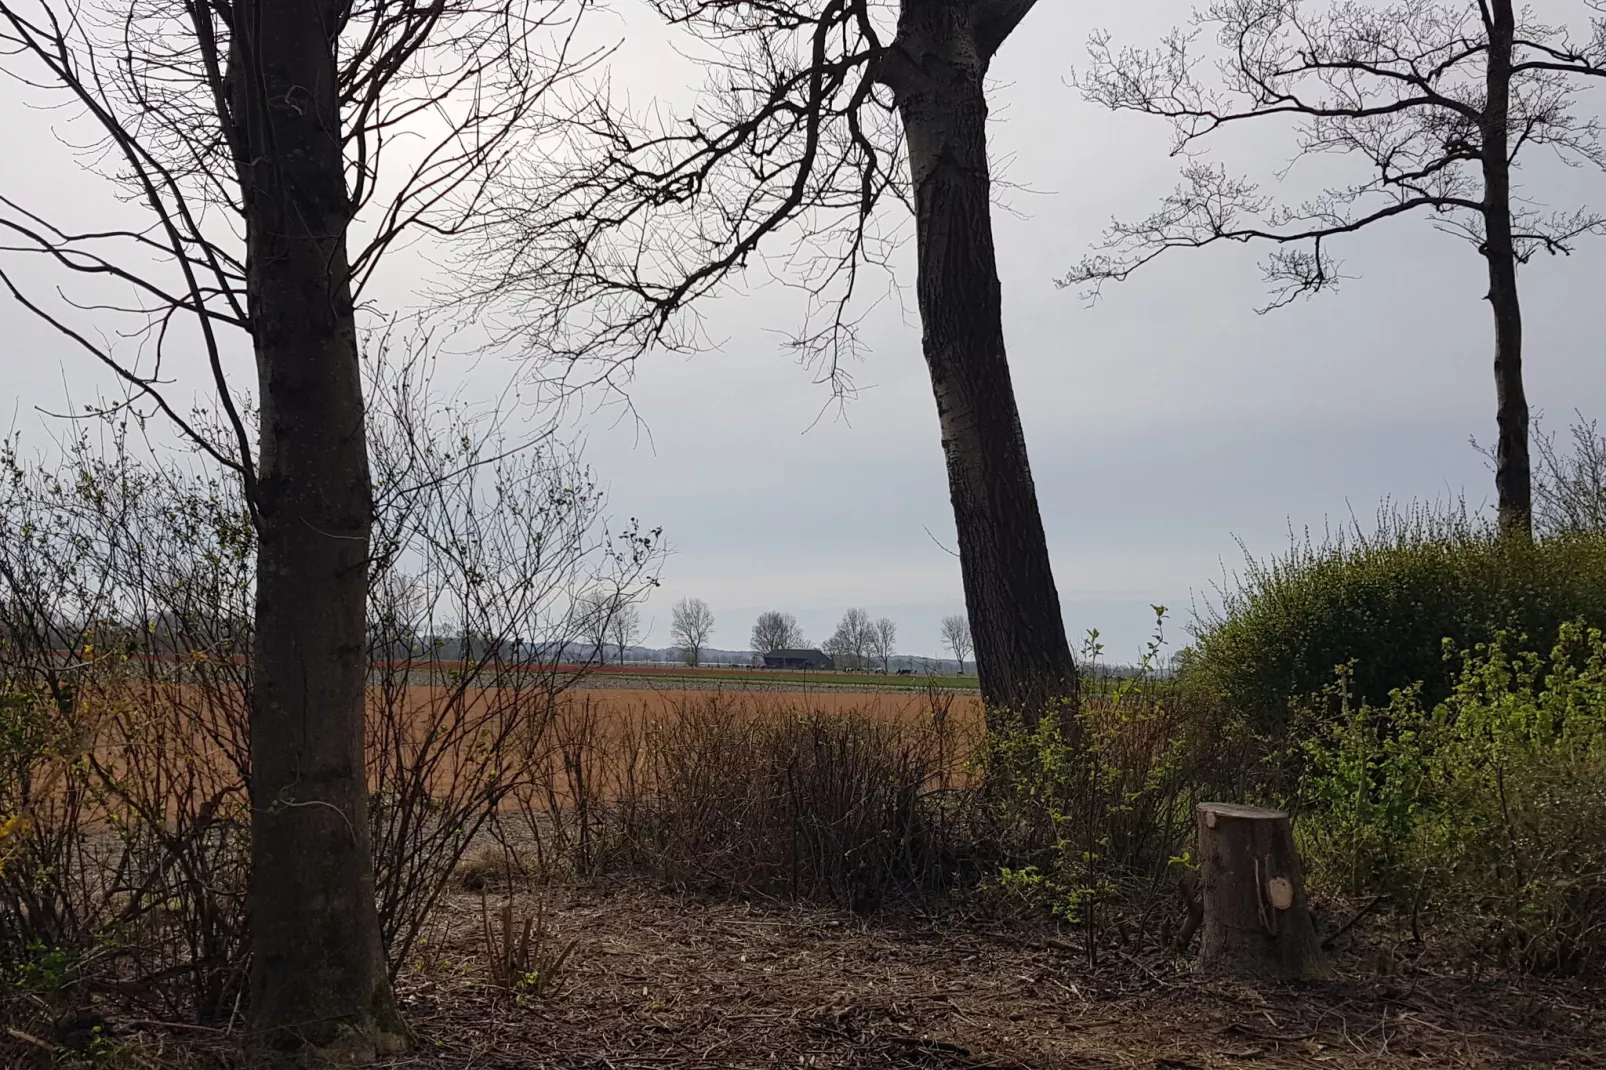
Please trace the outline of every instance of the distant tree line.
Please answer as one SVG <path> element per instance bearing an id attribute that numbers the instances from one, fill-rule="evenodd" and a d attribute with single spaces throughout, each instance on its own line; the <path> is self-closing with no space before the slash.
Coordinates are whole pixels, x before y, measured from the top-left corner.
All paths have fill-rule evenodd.
<path id="1" fill-rule="evenodd" d="M 889 617 L 873 618 L 867 610 L 857 607 L 846 610 L 830 636 L 819 645 L 819 651 L 830 656 L 838 668 L 863 669 L 878 666 L 888 673 L 897 654 L 898 625 Z M 675 649 L 688 666 L 700 665 L 716 620 L 706 601 L 698 598 L 683 598 L 671 610 L 670 633 Z M 750 647 L 756 655 L 774 655 L 781 652 L 812 649 L 795 614 L 779 610 L 761 612 L 751 628 Z M 621 636 L 634 635 L 640 620 L 633 606 L 611 609 L 605 600 L 591 602 L 582 617 L 590 623 L 587 637 L 600 652 L 611 640 L 622 661 L 627 643 Z M 940 636 L 943 647 L 953 655 L 962 674 L 973 647 L 968 619 L 962 613 L 943 617 Z"/>

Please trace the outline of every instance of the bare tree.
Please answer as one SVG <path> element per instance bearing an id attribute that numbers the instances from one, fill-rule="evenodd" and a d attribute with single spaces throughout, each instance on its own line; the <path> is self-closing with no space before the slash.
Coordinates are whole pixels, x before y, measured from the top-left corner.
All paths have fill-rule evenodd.
<path id="1" fill-rule="evenodd" d="M 982 692 L 991 704 L 1029 711 L 1076 692 L 1076 669 L 1064 627 L 1006 354 L 992 225 L 985 83 L 996 53 L 1035 5 L 1035 0 L 800 0 L 650 0 L 658 14 L 714 51 L 707 90 L 684 118 L 631 114 L 599 91 L 585 122 L 571 127 L 563 149 L 547 151 L 502 192 L 501 225 L 489 228 L 489 246 L 475 262 L 486 298 L 519 308 L 532 350 L 576 357 L 606 347 L 628 361 L 651 345 L 694 346 L 698 340 L 690 305 L 721 290 L 771 247 L 798 263 L 811 310 L 792 347 L 840 392 L 852 390 L 844 359 L 855 353 L 868 269 L 885 269 L 898 228 L 887 212 L 912 211 L 917 249 L 916 296 L 946 462 L 967 603 L 984 654 Z"/>
<path id="2" fill-rule="evenodd" d="M 626 609 L 630 608 L 628 600 L 621 591 L 593 591 L 580 598 L 577 608 L 578 624 L 582 635 L 593 651 L 592 655 L 599 664 L 606 665 L 606 649 L 608 644 L 613 641 L 617 622 Z"/>
<path id="3" fill-rule="evenodd" d="M 867 649 L 871 656 L 881 661 L 883 672 L 890 672 L 890 660 L 895 651 L 897 628 L 895 622 L 888 618 L 883 617 L 872 622 L 869 629 Z"/>
<path id="4" fill-rule="evenodd" d="M 714 624 L 714 617 L 709 607 L 703 600 L 695 598 L 682 598 L 672 607 L 670 628 L 672 641 L 682 652 L 686 663 L 694 667 L 700 663 L 701 653 L 712 631 Z"/>
<path id="5" fill-rule="evenodd" d="M 844 614 L 829 641 L 828 652 L 842 661 L 847 661 L 852 669 L 863 669 L 867 661 L 867 655 L 873 640 L 872 634 L 874 629 L 870 615 L 863 608 L 849 608 Z"/>
<path id="6" fill-rule="evenodd" d="M 944 645 L 952 652 L 959 663 L 959 671 L 962 675 L 965 670 L 965 660 L 971 651 L 972 645 L 969 621 L 963 614 L 946 615 L 941 622 L 941 634 Z"/>
<path id="7" fill-rule="evenodd" d="M 599 664 L 606 665 L 605 649 L 611 623 L 612 601 L 607 595 L 593 592 L 580 597 L 576 608 L 577 624 L 585 641 L 592 649 L 592 656 Z"/>
<path id="8" fill-rule="evenodd" d="M 619 606 L 614 615 L 609 632 L 611 639 L 618 651 L 618 663 L 623 665 L 628 648 L 635 644 L 641 632 L 641 618 L 639 607 L 634 603 L 626 601 Z"/>
<path id="9" fill-rule="evenodd" d="M 1121 280 L 1169 249 L 1261 240 L 1278 246 L 1264 265 L 1275 307 L 1338 284 L 1343 279 L 1331 246 L 1349 233 L 1411 213 L 1427 213 L 1434 227 L 1469 240 L 1485 261 L 1493 321 L 1497 429 L 1495 477 L 1502 532 L 1529 539 L 1533 525 L 1528 411 L 1522 372 L 1523 348 L 1517 268 L 1539 252 L 1566 253 L 1577 238 L 1606 230 L 1606 217 L 1591 210 L 1544 213 L 1513 191 L 1512 176 L 1523 150 L 1546 149 L 1571 164 L 1606 168 L 1598 121 L 1576 116 L 1572 105 L 1588 80 L 1606 75 L 1606 20 L 1593 18 L 1591 40 L 1581 44 L 1505 0 L 1404 0 L 1386 5 L 1355 0 L 1319 5 L 1298 0 L 1217 0 L 1195 17 L 1193 29 L 1173 31 L 1157 50 L 1116 49 L 1105 33 L 1093 37 L 1091 66 L 1078 82 L 1087 98 L 1115 109 L 1166 117 L 1174 124 L 1174 152 L 1189 154 L 1180 184 L 1152 216 L 1111 227 L 1100 249 L 1064 277 L 1065 286 Z M 1337 153 L 1361 157 L 1369 176 L 1294 205 L 1280 205 L 1256 184 L 1197 158 L 1200 138 L 1245 119 L 1294 118 L 1298 157 Z M 1198 39 L 1209 32 L 1220 47 L 1218 84 L 1200 81 Z M 1599 12 L 1601 5 L 1585 0 L 1580 9 Z"/>
<path id="10" fill-rule="evenodd" d="M 773 653 L 779 650 L 800 648 L 804 642 L 802 631 L 795 616 L 781 611 L 767 611 L 760 614 L 752 629 L 751 648 L 758 653 Z"/>
<path id="11" fill-rule="evenodd" d="M 249 1010 L 257 1037 L 274 1047 L 340 1046 L 354 1057 L 403 1044 L 406 1033 L 388 981 L 376 908 L 363 742 L 365 619 L 374 502 L 358 356 L 358 302 L 386 250 L 409 231 L 461 232 L 476 220 L 485 183 L 503 167 L 513 134 L 532 125 L 536 103 L 566 65 L 539 58 L 543 26 L 562 0 L 446 0 L 422 6 L 390 0 L 201 0 L 183 5 L 0 0 L 0 64 L 12 80 L 91 123 L 98 135 L 83 161 L 116 184 L 127 223 L 79 229 L 77 218 L 52 219 L 0 196 L 6 258 L 33 257 L 23 272 L 0 263 L 0 286 L 123 383 L 130 406 L 160 411 L 201 450 L 238 477 L 257 539 L 250 725 L 251 846 Z M 196 425 L 161 395 L 175 348 L 198 347 L 209 369 L 222 435 Z M 226 374 L 249 342 L 261 414 L 256 446 Z M 380 167 L 396 139 L 410 141 L 404 166 Z M 122 318 L 111 330 L 68 323 L 69 316 Z M 132 301 L 103 300 L 106 278 L 134 294 Z M 88 289 L 77 298 L 48 284 L 63 277 Z"/>

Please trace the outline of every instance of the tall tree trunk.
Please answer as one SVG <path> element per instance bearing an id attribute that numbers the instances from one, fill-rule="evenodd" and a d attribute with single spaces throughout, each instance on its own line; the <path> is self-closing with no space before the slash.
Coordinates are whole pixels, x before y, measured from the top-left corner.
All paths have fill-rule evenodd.
<path id="1" fill-rule="evenodd" d="M 321 0 L 242 0 L 235 8 L 229 79 L 247 235 L 247 286 L 261 402 L 255 669 L 251 716 L 252 873 L 250 891 L 252 963 L 250 1012 L 260 1038 L 273 1048 L 336 1048 L 356 1056 L 399 1046 L 405 1034 L 388 980 L 376 910 L 364 763 L 365 617 L 372 504 L 362 391 L 346 245 L 351 209 L 344 178 L 335 61 L 336 10 Z"/>
<path id="2" fill-rule="evenodd" d="M 1496 483 L 1500 530 L 1506 536 L 1525 540 L 1532 539 L 1531 465 L 1529 447 L 1529 411 L 1522 376 L 1522 324 L 1517 282 L 1517 260 L 1513 242 L 1508 128 L 1514 24 L 1511 0 L 1493 2 L 1482 140 L 1485 236 L 1484 249 L 1489 275 L 1489 299 L 1495 322 L 1495 380 L 1497 395 Z"/>
<path id="3" fill-rule="evenodd" d="M 932 380 L 945 454 L 980 690 L 990 708 L 1013 711 L 1032 719 L 1053 699 L 1075 700 L 1078 677 L 1065 630 L 1007 360 L 991 218 L 984 79 L 993 52 L 1006 34 L 987 35 L 987 20 L 998 0 L 904 0 L 897 36 L 883 58 L 879 77 L 893 89 L 905 130 L 916 206 L 918 268 L 917 293 L 923 328 L 923 349 Z"/>

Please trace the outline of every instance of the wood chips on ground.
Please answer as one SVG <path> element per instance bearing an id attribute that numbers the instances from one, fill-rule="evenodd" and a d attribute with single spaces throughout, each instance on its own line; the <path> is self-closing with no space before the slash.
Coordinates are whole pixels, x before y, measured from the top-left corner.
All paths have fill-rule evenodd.
<path id="1" fill-rule="evenodd" d="M 391 1070 L 733 1070 L 741 1068 L 1044 1068 L 1142 1068 L 1156 1070 L 1443 1067 L 1606 1067 L 1606 990 L 1554 983 L 1475 982 L 1397 962 L 1386 975 L 1352 956 L 1340 957 L 1341 980 L 1308 985 L 1255 987 L 1193 981 L 1183 963 L 1113 951 L 1094 969 L 1071 937 L 1040 926 L 905 916 L 865 919 L 832 909 L 710 900 L 632 883 L 623 887 L 521 891 L 514 896 L 518 915 L 534 912 L 538 894 L 559 942 L 577 941 L 563 989 L 547 999 L 517 998 L 487 984 L 480 896 L 454 892 L 398 987 L 419 1042 L 416 1050 L 383 1063 Z M 119 1034 L 149 1055 L 138 1066 L 236 1066 L 240 1057 L 217 1038 L 147 1026 Z"/>
<path id="2" fill-rule="evenodd" d="M 474 969 L 452 973 L 450 963 L 480 956 L 480 900 L 454 896 L 441 942 L 426 952 L 435 968 L 409 972 L 400 991 L 426 1049 L 395 1061 L 393 1067 L 566 1068 L 593 1070 L 714 1070 L 718 1068 L 1115 1068 L 1449 1067 L 1606 1066 L 1606 992 L 1551 986 L 1478 985 L 1442 977 L 1368 978 L 1349 961 L 1346 980 L 1312 985 L 1260 987 L 1193 982 L 1184 964 L 1114 954 L 1093 970 L 1077 946 L 1042 927 L 925 919 L 867 920 L 836 910 L 713 901 L 638 888 L 606 894 L 569 892 L 547 899 L 559 938 L 579 940 L 568 986 L 554 999 L 527 1002 L 473 987 Z"/>

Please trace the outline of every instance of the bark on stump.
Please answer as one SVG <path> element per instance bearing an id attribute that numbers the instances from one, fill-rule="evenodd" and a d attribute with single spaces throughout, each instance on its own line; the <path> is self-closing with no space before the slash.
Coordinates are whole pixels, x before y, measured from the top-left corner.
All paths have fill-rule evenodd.
<path id="1" fill-rule="evenodd" d="M 1258 980 L 1290 980 L 1326 977 L 1329 972 L 1304 894 L 1302 866 L 1294 846 L 1288 814 L 1278 811 L 1224 803 L 1201 803 L 1197 808 L 1201 893 L 1203 910 L 1202 941 L 1198 964 L 1199 972 Z"/>

